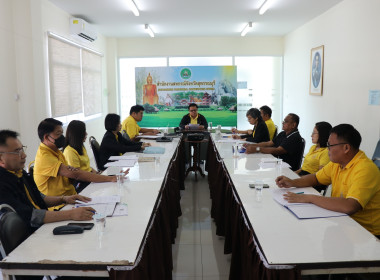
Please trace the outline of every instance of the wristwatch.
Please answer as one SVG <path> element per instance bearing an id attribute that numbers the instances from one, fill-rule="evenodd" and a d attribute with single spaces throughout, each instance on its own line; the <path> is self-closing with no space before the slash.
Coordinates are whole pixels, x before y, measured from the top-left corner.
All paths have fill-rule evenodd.
<path id="1" fill-rule="evenodd" d="M 259 153 L 260 151 L 260 147 L 256 147 L 256 152 Z"/>

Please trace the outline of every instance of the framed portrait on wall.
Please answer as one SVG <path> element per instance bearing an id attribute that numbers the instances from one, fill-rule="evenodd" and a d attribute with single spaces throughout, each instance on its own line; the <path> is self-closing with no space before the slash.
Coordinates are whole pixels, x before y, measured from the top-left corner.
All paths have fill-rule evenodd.
<path id="1" fill-rule="evenodd" d="M 311 49 L 310 75 L 310 92 L 309 90 L 310 95 L 316 95 L 321 96 L 323 92 L 323 79 L 324 59 L 324 45 Z"/>

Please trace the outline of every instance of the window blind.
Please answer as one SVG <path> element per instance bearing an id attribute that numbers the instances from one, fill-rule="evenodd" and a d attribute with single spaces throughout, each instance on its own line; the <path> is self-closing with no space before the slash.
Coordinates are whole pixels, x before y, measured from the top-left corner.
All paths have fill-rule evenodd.
<path id="1" fill-rule="evenodd" d="M 82 113 L 84 117 L 93 115 L 101 112 L 102 108 L 101 103 L 102 59 L 100 55 L 60 39 L 49 35 L 48 40 L 49 70 L 50 94 L 50 101 L 52 117 L 59 117 Z"/>

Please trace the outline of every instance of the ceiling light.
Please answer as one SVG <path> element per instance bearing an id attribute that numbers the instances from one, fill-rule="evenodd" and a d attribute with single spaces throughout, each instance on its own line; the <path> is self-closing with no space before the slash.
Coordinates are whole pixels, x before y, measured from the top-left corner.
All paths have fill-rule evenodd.
<path id="1" fill-rule="evenodd" d="M 261 6 L 259 10 L 259 14 L 262 15 L 266 12 L 270 5 L 271 1 L 272 0 L 265 0 L 263 4 Z"/>
<path id="2" fill-rule="evenodd" d="M 247 32 L 251 30 L 253 25 L 252 22 L 249 22 L 244 28 L 241 33 L 241 36 L 245 36 Z"/>
<path id="3" fill-rule="evenodd" d="M 139 16 L 139 11 L 136 5 L 133 0 L 127 0 L 128 5 L 130 9 L 131 9 L 135 16 Z"/>
<path id="4" fill-rule="evenodd" d="M 155 35 L 153 31 L 149 25 L 150 24 L 145 24 L 145 31 L 151 36 L 149 37 L 154 37 Z"/>

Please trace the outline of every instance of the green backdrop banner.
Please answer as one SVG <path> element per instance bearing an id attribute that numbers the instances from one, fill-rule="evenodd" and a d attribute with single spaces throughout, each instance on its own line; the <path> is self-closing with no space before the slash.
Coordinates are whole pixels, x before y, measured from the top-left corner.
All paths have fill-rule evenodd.
<path id="1" fill-rule="evenodd" d="M 178 126 L 182 117 L 188 113 L 188 104 L 195 103 L 199 106 L 199 112 L 205 116 L 208 122 L 212 122 L 214 127 L 215 125 L 230 126 L 236 126 L 237 120 L 237 75 L 236 66 L 189 66 L 187 67 L 136 67 L 136 104 L 142 104 L 145 109 L 143 120 L 138 124 L 142 127 L 164 127 L 168 125 L 172 127 Z"/>

